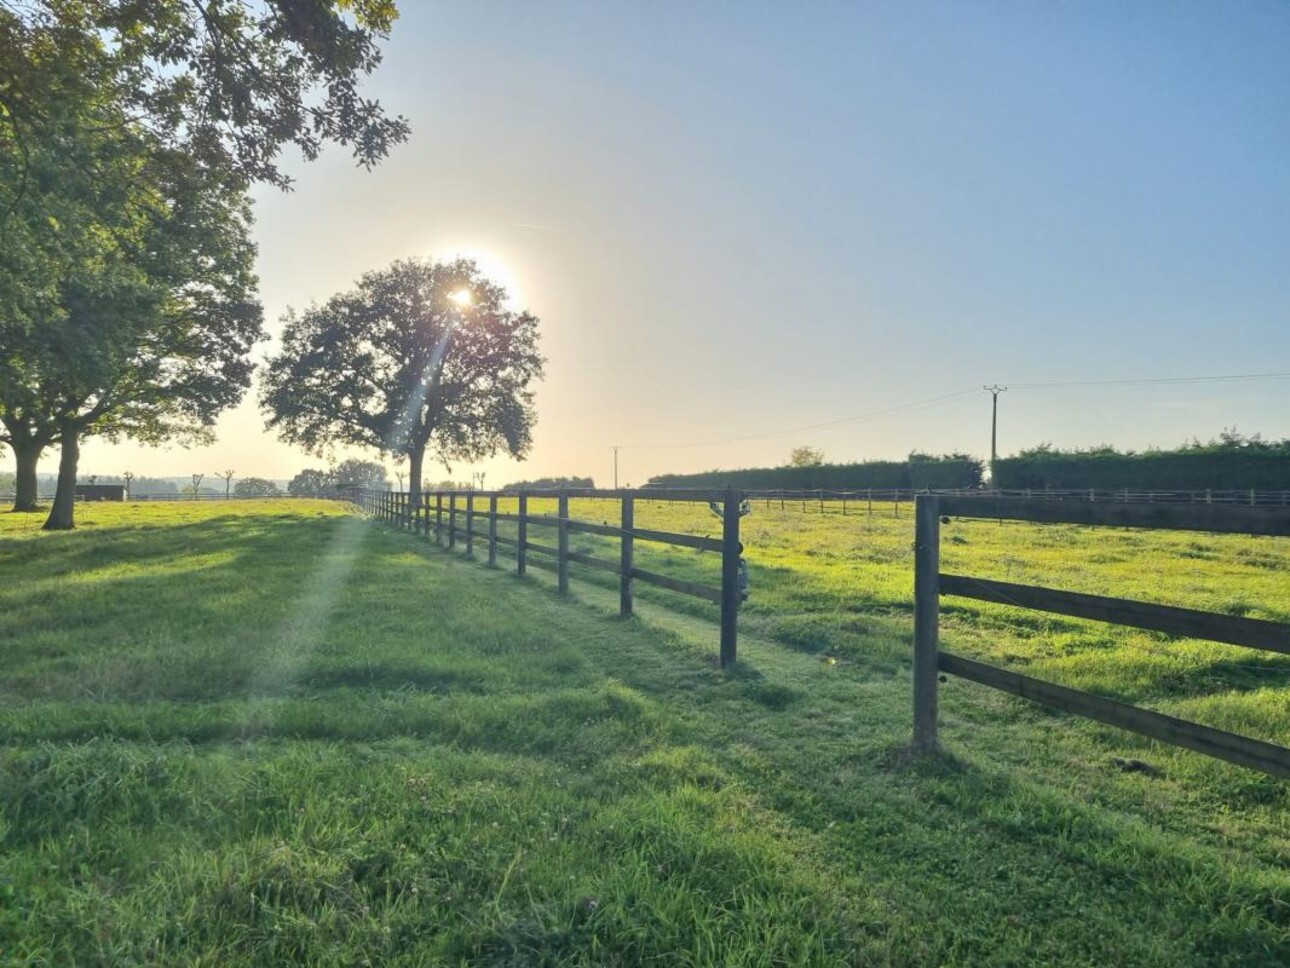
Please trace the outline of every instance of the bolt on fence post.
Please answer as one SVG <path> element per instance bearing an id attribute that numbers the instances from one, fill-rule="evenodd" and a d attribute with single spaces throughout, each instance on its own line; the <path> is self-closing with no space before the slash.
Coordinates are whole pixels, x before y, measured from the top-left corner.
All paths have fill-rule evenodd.
<path id="1" fill-rule="evenodd" d="M 937 718 L 938 695 L 939 611 L 939 566 L 940 522 L 937 497 L 920 495 L 915 502 L 916 527 L 915 538 L 915 622 L 913 679 L 914 723 L 913 743 L 916 748 L 927 749 L 936 747 L 938 741 Z"/>
<path id="2" fill-rule="evenodd" d="M 517 574 L 525 575 L 527 566 L 527 494 L 521 490 L 518 499 L 518 513 Z"/>
<path id="3" fill-rule="evenodd" d="M 560 595 L 567 595 L 569 590 L 568 531 L 569 508 L 567 492 L 562 488 L 558 498 L 558 552 L 557 557 L 558 579 L 558 590 Z"/>
<path id="4" fill-rule="evenodd" d="M 456 492 L 452 490 L 449 494 L 449 516 L 448 539 L 448 547 L 450 551 L 455 547 L 456 531 Z"/>
<path id="5" fill-rule="evenodd" d="M 634 565 L 634 497 L 630 494 L 624 493 L 621 498 L 620 600 L 620 616 L 627 617 L 633 614 L 633 595 L 632 572 Z"/>
<path id="6" fill-rule="evenodd" d="M 721 612 L 720 665 L 724 668 L 737 660 L 737 619 L 739 604 L 740 516 L 739 500 L 733 487 L 727 487 L 724 500 L 723 517 Z"/>
<path id="7" fill-rule="evenodd" d="M 489 567 L 496 567 L 497 561 L 497 540 L 498 524 L 497 520 L 498 506 L 498 495 L 494 493 L 489 498 L 489 516 L 488 563 Z"/>

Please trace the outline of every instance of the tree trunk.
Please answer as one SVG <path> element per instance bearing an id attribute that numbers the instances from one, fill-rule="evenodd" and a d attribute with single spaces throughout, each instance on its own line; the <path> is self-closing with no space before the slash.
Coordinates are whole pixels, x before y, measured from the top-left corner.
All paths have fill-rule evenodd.
<path id="1" fill-rule="evenodd" d="M 38 510 L 38 499 L 37 466 L 40 455 L 44 448 L 42 444 L 34 442 L 16 443 L 10 446 L 16 457 L 16 493 L 13 512 L 30 512 Z"/>
<path id="2" fill-rule="evenodd" d="M 61 452 L 55 500 L 43 530 L 69 530 L 74 529 L 75 490 L 79 452 L 79 427 L 67 426 L 61 432 Z"/>

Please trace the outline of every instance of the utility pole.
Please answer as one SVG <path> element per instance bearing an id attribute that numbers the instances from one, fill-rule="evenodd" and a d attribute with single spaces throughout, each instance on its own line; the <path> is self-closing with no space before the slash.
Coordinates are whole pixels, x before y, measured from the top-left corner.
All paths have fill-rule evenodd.
<path id="1" fill-rule="evenodd" d="M 996 384 L 989 386 L 983 386 L 983 390 L 992 393 L 992 418 L 991 441 L 991 459 L 990 463 L 991 485 L 995 487 L 995 463 L 997 459 L 997 414 L 999 394 L 1007 391 L 1008 387 L 1001 387 Z"/>
<path id="2" fill-rule="evenodd" d="M 620 445 L 611 445 L 614 455 L 614 489 L 618 490 L 618 456 L 620 448 Z"/>

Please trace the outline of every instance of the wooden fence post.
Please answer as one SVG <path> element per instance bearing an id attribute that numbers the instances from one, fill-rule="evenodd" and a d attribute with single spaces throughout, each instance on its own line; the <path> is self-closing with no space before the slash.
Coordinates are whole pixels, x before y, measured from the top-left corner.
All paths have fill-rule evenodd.
<path id="1" fill-rule="evenodd" d="M 720 664 L 723 669 L 737 660 L 737 619 L 740 599 L 739 576 L 741 546 L 740 541 L 740 500 L 733 487 L 727 487 L 724 501 L 723 514 L 721 609 Z"/>
<path id="2" fill-rule="evenodd" d="M 568 496 L 566 491 L 562 487 L 558 499 L 558 553 L 557 558 L 558 580 L 558 590 L 560 595 L 567 595 L 569 590 L 568 523 L 569 515 Z"/>
<path id="3" fill-rule="evenodd" d="M 518 517 L 517 574 L 525 575 L 527 566 L 527 494 L 521 490 L 518 499 Z"/>
<path id="4" fill-rule="evenodd" d="M 443 493 L 438 491 L 435 494 L 435 501 L 436 505 L 435 514 L 435 538 L 437 544 L 442 545 L 443 541 Z"/>
<path id="5" fill-rule="evenodd" d="M 633 614 L 633 595 L 632 572 L 634 565 L 634 497 L 630 494 L 624 494 L 621 499 L 621 531 L 620 578 L 620 616 L 627 617 Z"/>
<path id="6" fill-rule="evenodd" d="M 498 497 L 495 493 L 489 496 L 489 530 L 488 553 L 488 567 L 497 567 L 497 540 L 498 524 L 497 520 L 498 506 Z"/>
<path id="7" fill-rule="evenodd" d="M 474 523 L 479 513 L 476 508 L 475 500 L 477 495 L 473 491 L 467 493 L 467 507 L 466 511 L 467 523 L 467 542 L 466 551 L 467 555 L 473 557 L 474 551 Z"/>
<path id="8" fill-rule="evenodd" d="M 456 490 L 449 492 L 449 516 L 448 539 L 448 549 L 451 550 L 455 547 L 456 531 Z"/>
<path id="9" fill-rule="evenodd" d="M 913 744 L 916 748 L 929 749 L 937 746 L 939 619 L 939 567 L 940 523 L 937 498 L 929 495 L 916 497 L 915 572 L 915 622 L 913 678 L 914 724 Z"/>

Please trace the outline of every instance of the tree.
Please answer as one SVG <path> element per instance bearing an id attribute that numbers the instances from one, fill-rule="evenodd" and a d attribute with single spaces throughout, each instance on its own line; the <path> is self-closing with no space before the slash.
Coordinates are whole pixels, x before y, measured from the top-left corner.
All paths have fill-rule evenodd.
<path id="1" fill-rule="evenodd" d="M 440 263 L 407 259 L 363 276 L 357 287 L 299 315 L 287 314 L 281 353 L 267 363 L 261 401 L 269 416 L 267 423 L 282 439 L 319 453 L 340 443 L 406 456 L 412 503 L 419 501 L 426 450 L 443 462 L 480 460 L 503 450 L 517 458 L 528 452 L 535 415 L 530 384 L 541 376 L 544 361 L 537 349 L 537 317 L 504 309 L 505 290 L 484 278 L 471 260 Z"/>
<path id="2" fill-rule="evenodd" d="M 333 467 L 329 472 L 334 486 L 338 489 L 356 489 L 389 490 L 390 484 L 383 465 L 376 462 L 350 458 Z"/>
<path id="3" fill-rule="evenodd" d="M 290 496 L 297 497 L 318 498 L 334 494 L 336 488 L 333 475 L 327 471 L 315 469 L 305 469 L 293 477 L 287 486 L 287 491 Z"/>
<path id="4" fill-rule="evenodd" d="M 280 492 L 276 484 L 266 479 L 255 477 L 248 477 L 237 482 L 233 493 L 240 498 L 258 498 L 278 496 Z"/>
<path id="5" fill-rule="evenodd" d="M 183 159 L 167 156 L 138 131 L 129 136 L 118 131 L 115 162 L 134 171 L 120 198 L 99 201 L 106 211 L 114 204 L 131 214 L 132 226 L 116 233 L 114 246 L 59 286 L 60 311 L 30 329 L 0 324 L 0 421 L 25 420 L 35 444 L 61 444 L 58 490 L 45 528 L 55 530 L 73 527 L 75 477 L 81 438 L 94 433 L 114 439 L 126 436 L 145 442 L 207 440 L 216 415 L 239 400 L 250 381 L 249 350 L 263 336 L 260 306 L 255 299 L 254 248 L 249 236 L 250 207 L 245 197 Z"/>
<path id="6" fill-rule="evenodd" d="M 594 489 L 595 485 L 593 477 L 584 477 L 569 476 L 565 477 L 547 477 L 515 482 L 505 485 L 504 490 L 535 489 L 555 489 L 560 487 Z"/>
<path id="7" fill-rule="evenodd" d="M 823 465 L 825 456 L 822 450 L 806 446 L 801 446 L 793 449 L 790 456 L 789 466 L 796 467 L 815 467 Z"/>
<path id="8" fill-rule="evenodd" d="M 229 469 L 222 472 L 217 472 L 215 476 L 219 477 L 225 481 L 225 498 L 228 499 L 230 495 L 231 482 L 235 474 L 235 470 Z"/>
<path id="9" fill-rule="evenodd" d="M 143 231 L 160 209 L 175 203 L 175 172 L 186 165 L 188 179 L 201 182 L 207 201 L 249 211 L 244 192 L 254 181 L 289 187 L 277 163 L 280 150 L 291 143 L 312 160 L 327 141 L 351 146 L 360 164 L 369 168 L 409 134 L 406 120 L 387 117 L 379 103 L 359 96 L 358 85 L 380 62 L 379 47 L 398 15 L 393 0 L 33 0 L 0 0 L 0 308 L 0 352 L 10 367 L 0 377 L 6 391 L 19 365 L 21 389 L 32 390 L 60 367 L 59 353 L 71 345 L 65 332 L 50 342 L 24 347 L 15 335 L 71 318 L 74 306 L 114 299 L 118 316 L 147 315 L 129 301 L 149 301 L 132 272 L 155 276 L 152 243 Z M 10 443 L 17 462 L 15 509 L 36 509 L 36 465 L 45 448 L 60 442 L 73 479 L 79 440 L 63 438 L 67 415 L 44 409 L 42 395 L 22 392 L 0 402 L 0 443 Z M 111 339 L 78 356 L 121 359 L 132 352 L 120 327 L 112 327 Z M 71 527 L 72 505 L 56 499 L 48 526 Z M 135 327 L 137 355 L 154 353 L 146 327 Z M 188 296 L 197 302 L 210 281 L 196 273 Z M 199 200 L 175 216 L 202 224 Z M 80 414 L 78 434 L 86 431 L 106 414 Z M 245 327 L 232 326 L 232 342 L 245 338 Z M 162 385 L 146 409 L 172 390 Z M 154 412 L 148 434 L 158 439 Z M 127 419 L 112 432 L 130 433 Z M 139 383 L 153 371 L 141 368 Z"/>

